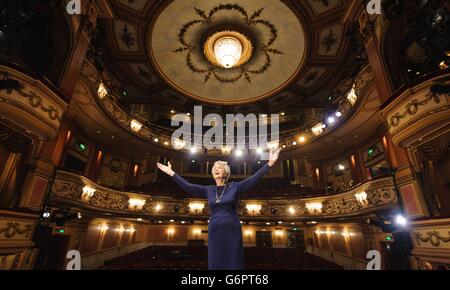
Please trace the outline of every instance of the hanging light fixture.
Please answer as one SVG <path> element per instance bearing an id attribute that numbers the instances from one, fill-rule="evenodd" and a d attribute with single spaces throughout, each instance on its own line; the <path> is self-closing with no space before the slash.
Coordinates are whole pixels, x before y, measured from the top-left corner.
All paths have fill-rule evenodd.
<path id="1" fill-rule="evenodd" d="M 218 62 L 225 68 L 231 68 L 238 63 L 242 55 L 242 45 L 239 40 L 233 37 L 223 37 L 218 39 L 214 46 L 214 54 Z"/>

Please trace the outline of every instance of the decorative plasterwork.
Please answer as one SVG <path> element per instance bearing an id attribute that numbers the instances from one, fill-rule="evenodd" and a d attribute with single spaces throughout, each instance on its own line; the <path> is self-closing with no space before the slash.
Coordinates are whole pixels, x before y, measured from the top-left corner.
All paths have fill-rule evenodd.
<path id="1" fill-rule="evenodd" d="M 3 80 L 18 81 L 18 89 L 0 90 L 0 114 L 21 126 L 27 130 L 34 131 L 33 133 L 44 138 L 51 138 L 55 136 L 61 125 L 62 118 L 67 108 L 67 104 L 57 95 L 43 83 L 21 72 L 5 66 L 0 66 L 0 75 Z"/>
<path id="2" fill-rule="evenodd" d="M 252 102 L 273 94 L 287 86 L 296 75 L 302 66 L 306 55 L 306 36 L 301 23 L 295 14 L 281 1 L 240 1 L 238 5 L 228 1 L 194 1 L 191 8 L 186 7 L 186 2 L 174 0 L 160 14 L 149 32 L 151 40 L 150 54 L 157 70 L 163 79 L 175 89 L 184 94 L 199 100 L 212 103 L 229 104 Z M 221 31 L 223 26 L 231 30 L 235 30 L 249 37 L 254 47 L 254 54 L 250 60 L 242 66 L 231 69 L 226 69 L 215 66 L 208 61 L 203 53 L 203 45 L 205 40 L 215 32 Z"/>
<path id="3" fill-rule="evenodd" d="M 443 94 L 433 93 L 430 89 L 433 85 L 450 83 L 448 75 L 429 80 L 415 87 L 405 91 L 383 110 L 383 114 L 386 119 L 388 125 L 388 129 L 395 145 L 401 144 L 406 145 L 411 143 L 424 136 L 415 135 L 418 137 L 412 140 L 411 137 L 420 132 L 425 133 L 426 129 L 434 124 L 444 126 L 449 124 L 450 120 L 450 94 Z"/>

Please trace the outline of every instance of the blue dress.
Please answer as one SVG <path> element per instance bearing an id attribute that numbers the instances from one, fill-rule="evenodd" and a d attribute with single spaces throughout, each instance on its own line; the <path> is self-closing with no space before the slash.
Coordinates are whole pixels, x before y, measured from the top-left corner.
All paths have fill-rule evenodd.
<path id="1" fill-rule="evenodd" d="M 216 188 L 219 197 L 225 187 L 218 187 L 214 185 L 208 186 L 203 186 L 190 183 L 177 174 L 173 174 L 174 181 L 186 192 L 195 197 L 207 198 L 210 215 L 208 227 L 208 270 L 244 270 L 242 229 L 237 212 L 239 194 L 250 190 L 270 169 L 270 165 L 266 164 L 255 173 L 255 174 L 240 182 L 233 182 L 227 183 L 225 191 L 222 196 L 220 203 L 216 203 Z"/>

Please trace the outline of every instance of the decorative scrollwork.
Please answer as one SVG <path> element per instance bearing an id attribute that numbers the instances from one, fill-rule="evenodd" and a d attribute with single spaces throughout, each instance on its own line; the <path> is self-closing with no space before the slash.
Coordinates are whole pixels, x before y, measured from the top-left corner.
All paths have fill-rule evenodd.
<path id="1" fill-rule="evenodd" d="M 420 101 L 416 99 L 410 101 L 405 107 L 405 111 L 402 113 L 397 112 L 390 117 L 390 127 L 394 128 L 399 126 L 402 119 L 406 118 L 408 116 L 413 116 L 418 113 L 419 107 L 423 106 L 427 104 L 431 101 L 433 101 L 437 104 L 439 104 L 440 100 L 438 95 L 430 92 L 426 96 L 425 100 Z"/>
<path id="2" fill-rule="evenodd" d="M 4 233 L 4 236 L 9 239 L 14 237 L 17 234 L 21 235 L 25 235 L 25 238 L 29 238 L 33 230 L 33 226 L 32 224 L 28 224 L 23 227 L 25 228 L 21 228 L 19 223 L 15 222 L 8 222 L 4 228 L 0 228 L 0 233 Z"/>
<path id="3" fill-rule="evenodd" d="M 421 242 L 426 243 L 430 242 L 432 246 L 437 247 L 441 246 L 441 242 L 447 243 L 450 242 L 450 232 L 447 232 L 449 236 L 445 237 L 444 238 L 439 231 L 434 230 L 432 231 L 428 231 L 425 236 L 421 236 L 423 235 L 419 232 L 414 232 L 414 236 L 416 241 L 419 246 Z"/>

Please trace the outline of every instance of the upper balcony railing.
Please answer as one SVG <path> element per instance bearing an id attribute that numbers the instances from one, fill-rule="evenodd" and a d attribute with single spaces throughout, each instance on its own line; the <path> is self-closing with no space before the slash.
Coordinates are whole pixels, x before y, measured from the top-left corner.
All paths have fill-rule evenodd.
<path id="1" fill-rule="evenodd" d="M 108 213 L 113 213 L 135 217 L 174 218 L 207 218 L 209 213 L 206 200 L 197 198 L 171 197 L 165 196 L 163 191 L 158 195 L 149 195 L 115 190 L 105 187 L 77 174 L 65 171 L 58 170 L 51 191 L 50 203 L 55 202 L 83 209 Z M 274 197 L 268 198 L 250 198 L 251 196 L 241 196 L 238 207 L 238 213 L 243 219 L 306 220 L 335 217 L 354 216 L 390 209 L 397 206 L 397 193 L 392 176 L 370 181 L 348 191 L 340 194 L 307 198 Z"/>

